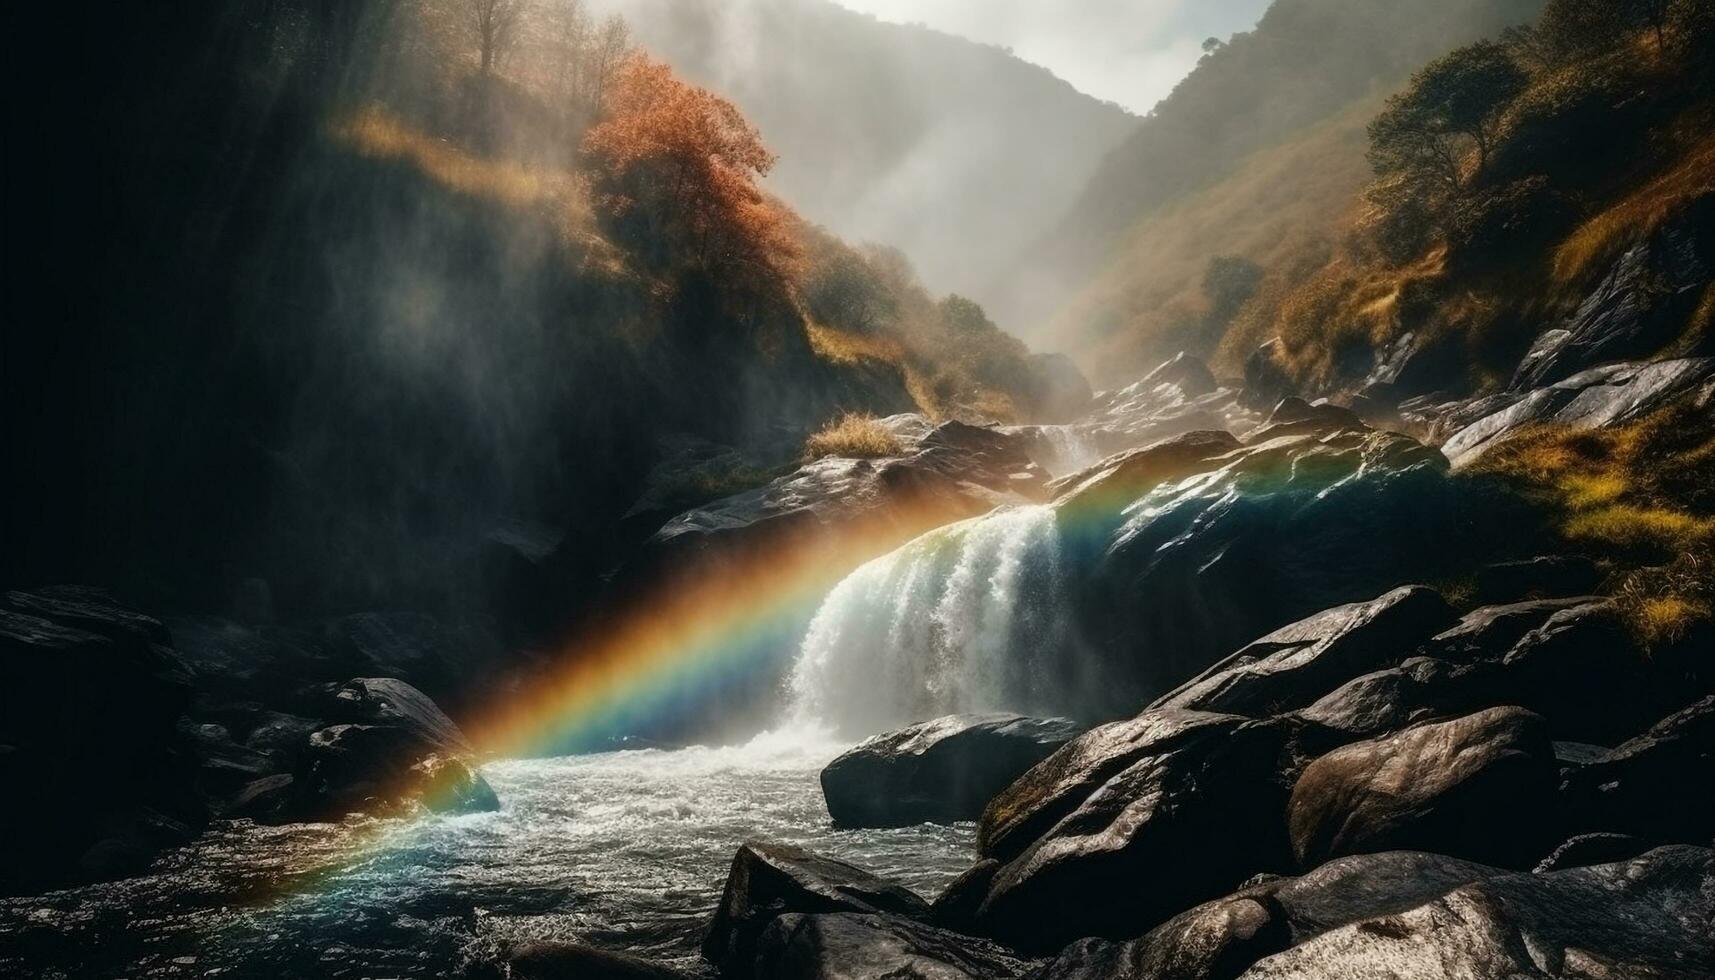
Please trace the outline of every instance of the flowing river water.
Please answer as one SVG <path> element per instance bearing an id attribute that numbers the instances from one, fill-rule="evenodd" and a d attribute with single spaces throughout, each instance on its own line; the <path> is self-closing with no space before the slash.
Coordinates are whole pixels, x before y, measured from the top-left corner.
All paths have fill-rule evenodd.
<path id="1" fill-rule="evenodd" d="M 1049 714 L 1075 696 L 1072 673 L 1038 662 L 1062 638 L 1064 598 L 1055 513 L 1038 506 L 1009 508 L 935 530 L 851 573 L 826 596 L 809 627 L 783 692 L 781 728 L 740 747 L 637 751 L 488 763 L 482 770 L 503 803 L 496 814 L 267 827 L 242 822 L 217 824 L 192 845 L 165 854 L 145 876 L 28 898 L 0 899 L 0 973 L 46 977 L 382 977 L 493 976 L 497 950 L 517 940 L 572 940 L 632 953 L 708 976 L 697 951 L 737 845 L 750 839 L 795 843 L 891 877 L 930 899 L 975 859 L 973 825 L 836 831 L 825 810 L 817 774 L 838 752 L 866 735 L 956 711 L 1016 710 Z"/>
<path id="2" fill-rule="evenodd" d="M 0 900 L 0 977 L 434 977 L 456 975 L 463 967 L 480 976 L 500 945 L 515 940 L 566 939 L 629 952 L 708 975 L 696 952 L 738 843 L 750 838 L 795 843 L 890 876 L 930 898 L 973 861 L 974 827 L 968 824 L 871 831 L 833 829 L 825 810 L 816 776 L 843 747 L 803 733 L 765 735 L 742 747 L 636 751 L 488 764 L 483 771 L 504 803 L 497 814 L 259 828 L 247 822 L 218 825 L 193 845 L 167 854 L 147 876 L 33 897 Z"/>

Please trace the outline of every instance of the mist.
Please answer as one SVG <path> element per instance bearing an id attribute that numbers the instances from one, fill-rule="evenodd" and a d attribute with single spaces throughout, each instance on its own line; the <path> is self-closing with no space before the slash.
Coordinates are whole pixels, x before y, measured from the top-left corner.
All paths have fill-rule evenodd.
<path id="1" fill-rule="evenodd" d="M 733 99 L 750 116 L 780 160 L 767 185 L 810 219 L 851 241 L 881 243 L 904 250 L 932 291 L 966 294 L 984 305 L 1002 327 L 1020 332 L 1010 300 L 998 288 L 1031 243 L 1062 217 L 1106 153 L 1133 131 L 1138 119 L 1120 106 L 1086 95 L 1049 71 L 991 46 L 922 27 L 882 22 L 824 0 L 597 0 L 593 8 L 622 13 L 643 45 L 691 78 Z"/>

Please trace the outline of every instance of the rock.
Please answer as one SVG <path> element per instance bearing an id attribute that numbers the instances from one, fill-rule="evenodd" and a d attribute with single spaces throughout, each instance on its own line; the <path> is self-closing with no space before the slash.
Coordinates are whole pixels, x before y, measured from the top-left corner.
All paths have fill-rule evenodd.
<path id="1" fill-rule="evenodd" d="M 1601 569 L 1591 560 L 1582 556 L 1562 555 L 1544 555 L 1522 560 L 1492 564 L 1477 570 L 1473 600 L 1484 605 L 1511 603 L 1533 598 L 1556 598 L 1590 595 L 1604 578 Z"/>
<path id="2" fill-rule="evenodd" d="M 1151 371 L 1141 380 L 1142 384 L 1152 386 L 1167 384 L 1175 386 L 1186 396 L 1198 396 L 1214 391 L 1218 388 L 1218 383 L 1203 361 L 1185 352 L 1180 352 Z"/>
<path id="3" fill-rule="evenodd" d="M 296 804 L 295 777 L 288 773 L 280 773 L 258 779 L 248 784 L 234 796 L 224 809 L 224 815 L 233 818 L 247 818 L 268 824 L 287 822 L 293 814 Z"/>
<path id="4" fill-rule="evenodd" d="M 404 806 L 421 806 L 433 812 L 463 813 L 498 809 L 498 799 L 478 771 L 470 744 L 461 731 L 428 697 L 404 682 L 389 678 L 357 678 L 340 685 L 327 702 L 332 715 L 343 720 L 311 733 L 294 782 L 293 816 L 326 819 L 354 811 L 385 812 Z"/>
<path id="5" fill-rule="evenodd" d="M 1450 478 L 1441 454 L 1403 436 L 1357 428 L 1272 434 L 1267 426 L 1243 445 L 1220 454 L 1214 441 L 1185 447 L 1140 481 L 1103 479 L 1125 459 L 1119 456 L 1060 484 L 1054 504 L 1080 648 L 1106 666 L 1103 689 L 1093 694 L 1090 715 L 1121 716 L 1172 691 L 1255 638 L 1334 606 L 1368 600 L 1413 581 L 1432 581 L 1467 573 L 1471 567 L 1539 546 L 1546 525 L 1533 507 L 1493 480 Z M 1412 653 L 1410 645 L 1381 662 L 1328 678 L 1312 666 L 1297 706 L 1305 706 L 1354 674 L 1398 662 Z M 1150 462 L 1172 443 L 1139 454 Z"/>
<path id="6" fill-rule="evenodd" d="M 1051 951 L 1081 936 L 1129 939 L 1190 906 L 1227 892 L 1253 873 L 1290 868 L 1291 856 L 1281 816 L 1297 765 L 1302 728 L 1286 719 L 1236 723 L 1216 715 L 1208 724 L 1181 724 L 1179 734 L 1116 773 L 997 873 L 977 920 L 982 932 L 1025 951 Z M 1038 769 L 1056 764 L 1053 756 Z"/>
<path id="7" fill-rule="evenodd" d="M 859 913 L 889 913 L 918 919 L 928 915 L 929 905 L 911 891 L 854 866 L 787 845 L 749 842 L 737 849 L 721 900 L 702 945 L 703 956 L 728 976 L 747 976 L 755 959 L 757 939 L 776 917 L 789 912 L 808 913 L 852 912 Z"/>
<path id="8" fill-rule="evenodd" d="M 1677 338 L 1715 271 L 1715 236 L 1707 231 L 1715 225 L 1715 199 L 1705 198 L 1623 253 L 1593 291 L 1560 327 L 1543 332 L 1520 363 L 1511 386 L 1517 391 L 1537 388 L 1603 363 L 1652 355 Z"/>
<path id="9" fill-rule="evenodd" d="M 532 942 L 513 947 L 506 952 L 505 958 L 511 980 L 690 980 L 690 974 L 625 954 L 599 949 L 579 943 L 561 942 Z"/>
<path id="10" fill-rule="evenodd" d="M 1669 716 L 1568 776 L 1565 794 L 1583 830 L 1624 832 L 1646 841 L 1697 843 L 1715 839 L 1715 770 L 1715 695 L 1708 696 Z"/>
<path id="11" fill-rule="evenodd" d="M 1572 868 L 1611 863 L 1635 858 L 1649 849 L 1651 845 L 1630 835 L 1613 833 L 1587 833 L 1573 836 L 1558 846 L 1532 870 L 1540 874 Z"/>
<path id="12" fill-rule="evenodd" d="M 1299 717 L 1356 738 L 1369 738 L 1397 731 L 1417 721 L 1452 714 L 1462 714 L 1491 704 L 1499 687 L 1491 670 L 1471 670 L 1432 658 L 1414 657 L 1397 666 L 1356 677 L 1297 713 Z"/>
<path id="13" fill-rule="evenodd" d="M 96 589 L 69 586 L 6 594 L 0 601 L 0 780 L 18 799 L 0 810 L 0 894 L 38 890 L 140 871 L 159 848 L 188 840 L 208 818 L 198 791 L 193 741 L 181 722 L 190 701 L 187 673 L 169 645 L 171 639 L 162 624 Z"/>
<path id="14" fill-rule="evenodd" d="M 1069 718 L 1037 719 L 1014 714 L 951 715 L 870 738 L 842 755 L 823 769 L 820 779 L 830 816 L 838 827 L 892 827 L 927 822 L 949 823 L 979 818 L 988 801 L 1019 776 L 1084 730 Z"/>
<path id="15" fill-rule="evenodd" d="M 1294 393 L 1295 386 L 1279 363 L 1277 353 L 1280 345 L 1277 338 L 1264 343 L 1246 359 L 1244 366 L 1244 388 L 1241 397 L 1244 402 L 1255 407 L 1273 406 L 1282 399 Z"/>
<path id="16" fill-rule="evenodd" d="M 1167 709 L 1146 711 L 1133 719 L 1102 725 L 1076 738 L 1023 775 L 990 802 L 980 819 L 977 837 L 978 853 L 1005 861 L 1012 860 L 1074 810 L 1112 778 L 1141 759 L 1169 752 L 1186 741 L 1228 735 L 1246 720 L 1235 716 Z"/>
<path id="17" fill-rule="evenodd" d="M 1684 398 L 1692 397 L 1715 373 L 1715 358 L 1695 357 L 1646 363 L 1630 362 L 1592 368 L 1542 388 L 1481 403 L 1487 413 L 1456 430 L 1441 447 L 1457 469 L 1475 462 L 1487 449 L 1527 426 L 1550 424 L 1581 430 L 1611 427 L 1635 420 Z"/>
<path id="18" fill-rule="evenodd" d="M 1505 872 L 1499 869 L 1434 854 L 1401 851 L 1349 856 L 1329 863 L 1301 877 L 1281 877 L 1244 887 L 1232 894 L 1185 911 L 1135 940 L 1123 943 L 1086 939 L 1072 945 L 1055 958 L 1035 980 L 1223 980 L 1237 976 L 1257 961 L 1334 928 L 1369 917 L 1405 911 L 1470 882 Z"/>
<path id="19" fill-rule="evenodd" d="M 1684 702 L 1688 695 L 1684 678 L 1665 668 L 1666 657 L 1649 658 L 1639 649 L 1611 602 L 1585 602 L 1553 612 L 1543 624 L 1522 637 L 1502 659 L 1505 698 L 1547 718 L 1554 739 L 1612 745 L 1626 739 Z"/>
<path id="20" fill-rule="evenodd" d="M 1292 790 L 1287 816 L 1294 853 L 1302 865 L 1314 865 L 1343 854 L 1406 848 L 1428 850 L 1504 866 L 1532 865 L 1559 831 L 1554 825 L 1558 774 L 1545 723 L 1540 717 L 1516 707 L 1501 707 L 1447 721 L 1420 725 L 1394 735 L 1344 746 L 1310 762 Z"/>
<path id="21" fill-rule="evenodd" d="M 1346 429 L 1365 430 L 1369 428 L 1354 411 L 1324 402 L 1312 404 L 1295 396 L 1289 396 L 1280 400 L 1273 408 L 1263 428 L 1255 434 L 1255 438 L 1270 438 L 1292 432 L 1334 432 Z"/>
<path id="22" fill-rule="evenodd" d="M 1542 599 L 1479 607 L 1464 615 L 1457 624 L 1427 640 L 1418 650 L 1423 655 L 1458 664 L 1500 660 L 1526 635 L 1547 623 L 1550 618 L 1563 610 L 1604 604 L 1602 600 L 1588 595 L 1563 599 Z"/>
<path id="23" fill-rule="evenodd" d="M 1664 980 L 1692 980 L 1715 975 L 1715 939 L 1710 924 L 1715 914 L 1715 892 L 1708 884 L 1715 872 L 1715 854 L 1706 848 L 1668 846 L 1627 862 L 1540 874 L 1504 874 L 1476 881 L 1403 913 L 1380 915 L 1337 928 L 1260 962 L 1243 974 L 1244 980 L 1322 980 L 1329 977 L 1362 977 L 1377 980 L 1429 980 L 1446 977 L 1494 978 L 1535 977 L 1649 977 Z"/>
<path id="24" fill-rule="evenodd" d="M 1181 479 L 1209 469 L 1209 464 L 1239 449 L 1242 444 L 1227 431 L 1210 430 L 1185 433 L 1102 460 L 1099 464 L 1050 483 L 1048 488 L 1059 508 L 1070 514 L 1116 512 L 1161 484 Z"/>
<path id="25" fill-rule="evenodd" d="M 904 980 L 908 977 L 941 980 L 1013 980 L 1026 974 L 1035 964 L 994 943 L 890 915 L 838 914 L 793 914 L 779 916 L 767 927 L 758 944 L 755 976 L 776 980 Z"/>
<path id="26" fill-rule="evenodd" d="M 1417 585 L 1395 589 L 1371 601 L 1335 607 L 1274 631 L 1249 644 L 1157 701 L 1152 706 L 1230 713 L 1258 717 L 1307 706 L 1350 677 L 1399 662 L 1420 643 L 1455 621 L 1455 614 L 1437 592 Z"/>
<path id="27" fill-rule="evenodd" d="M 977 914 L 996 874 L 1002 866 L 1000 861 L 986 857 L 959 875 L 930 905 L 929 921 L 938 927 L 961 932 L 975 932 Z"/>

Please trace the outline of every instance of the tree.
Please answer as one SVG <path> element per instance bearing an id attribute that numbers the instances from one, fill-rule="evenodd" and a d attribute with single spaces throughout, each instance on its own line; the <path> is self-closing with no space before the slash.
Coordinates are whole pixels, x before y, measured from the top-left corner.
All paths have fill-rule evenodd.
<path id="1" fill-rule="evenodd" d="M 585 57 L 584 95 L 592 109 L 598 113 L 603 109 L 608 92 L 620 71 L 632 58 L 634 47 L 628 25 L 620 15 L 611 15 L 596 29 Z"/>
<path id="2" fill-rule="evenodd" d="M 1451 52 L 1417 72 L 1406 89 L 1388 99 L 1382 112 L 1369 126 L 1369 158 L 1378 176 L 1401 174 L 1440 182 L 1449 193 L 1457 194 L 1465 186 L 1468 150 L 1474 148 L 1476 157 L 1474 173 L 1480 173 L 1488 158 L 1497 121 L 1505 107 L 1523 90 L 1529 80 L 1502 45 L 1484 41 Z"/>
<path id="3" fill-rule="evenodd" d="M 547 31 L 555 93 L 563 103 L 577 107 L 582 101 L 582 86 L 586 57 L 592 46 L 592 28 L 584 0 L 554 0 L 548 12 Z"/>
<path id="4" fill-rule="evenodd" d="M 797 256 L 797 244 L 789 229 L 785 212 L 762 191 L 757 181 L 771 169 L 775 159 L 733 103 L 677 79 L 667 66 L 635 53 L 617 71 L 603 120 L 585 135 L 583 147 L 592 167 L 598 199 L 612 230 L 663 271 L 686 267 L 713 277 L 757 285 L 782 284 Z"/>
<path id="5" fill-rule="evenodd" d="M 496 68 L 515 40 L 525 0 L 465 0 L 469 27 L 474 35 L 479 51 L 479 71 L 485 78 Z"/>
<path id="6" fill-rule="evenodd" d="M 880 276 L 860 254 L 848 248 L 838 247 L 813 270 L 805 287 L 805 298 L 811 314 L 818 322 L 862 332 L 874 332 L 899 316 L 899 303 Z"/>

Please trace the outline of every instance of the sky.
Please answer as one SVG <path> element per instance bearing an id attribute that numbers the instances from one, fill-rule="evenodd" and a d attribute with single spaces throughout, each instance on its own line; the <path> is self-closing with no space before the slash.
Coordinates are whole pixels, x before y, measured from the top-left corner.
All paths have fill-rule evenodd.
<path id="1" fill-rule="evenodd" d="M 980 42 L 1010 47 L 1015 55 L 1045 67 L 1087 94 L 1116 103 L 1136 113 L 1145 113 L 1197 64 L 1205 37 L 1225 37 L 1252 28 L 1271 0 L 836 0 L 844 6 L 893 22 L 918 23 Z"/>

